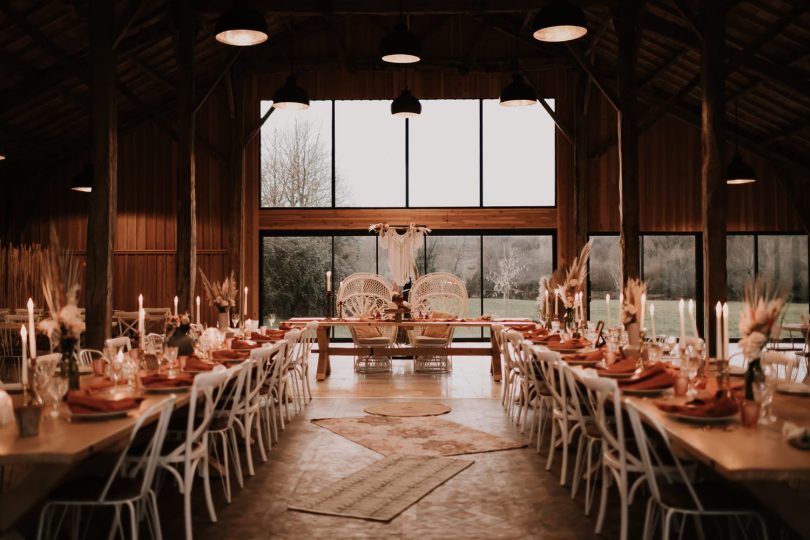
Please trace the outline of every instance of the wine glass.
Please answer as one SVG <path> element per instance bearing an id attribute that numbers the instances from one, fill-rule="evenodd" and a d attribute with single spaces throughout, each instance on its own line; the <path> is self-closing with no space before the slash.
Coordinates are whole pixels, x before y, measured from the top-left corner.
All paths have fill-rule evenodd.
<path id="1" fill-rule="evenodd" d="M 164 353 L 163 357 L 167 364 L 167 377 L 172 378 L 176 377 L 176 363 L 178 355 L 178 347 L 165 346 L 164 349 Z"/>
<path id="2" fill-rule="evenodd" d="M 234 328 L 238 328 L 239 320 L 239 313 L 235 312 L 231 314 L 232 327 Z"/>
<path id="3" fill-rule="evenodd" d="M 268 316 L 269 327 L 272 328 L 273 328 L 274 325 L 276 320 L 276 314 L 274 313 L 270 313 Z"/>
<path id="4" fill-rule="evenodd" d="M 117 391 L 118 382 L 121 380 L 123 373 L 123 362 L 118 357 L 117 353 L 113 353 L 109 359 L 108 366 L 109 371 L 108 376 L 112 380 L 113 384 L 113 393 L 114 395 Z"/>
<path id="5" fill-rule="evenodd" d="M 759 424 L 764 425 L 770 425 L 776 422 L 777 418 L 773 413 L 772 407 L 773 401 L 773 396 L 777 379 L 776 366 L 769 364 L 762 364 L 761 368 L 764 379 L 755 385 L 755 399 L 761 403 L 761 409 L 759 419 Z"/>
<path id="6" fill-rule="evenodd" d="M 701 356 L 698 351 L 691 344 L 686 347 L 686 366 L 681 366 L 682 371 L 685 367 L 687 377 L 689 381 L 689 388 L 688 393 L 689 397 L 694 397 L 697 393 L 695 386 L 702 362 L 701 361 Z"/>
<path id="7" fill-rule="evenodd" d="M 59 406 L 68 390 L 68 378 L 62 376 L 58 373 L 55 373 L 50 379 L 48 390 L 50 397 L 51 410 L 49 414 L 52 418 L 57 418 L 59 415 Z"/>

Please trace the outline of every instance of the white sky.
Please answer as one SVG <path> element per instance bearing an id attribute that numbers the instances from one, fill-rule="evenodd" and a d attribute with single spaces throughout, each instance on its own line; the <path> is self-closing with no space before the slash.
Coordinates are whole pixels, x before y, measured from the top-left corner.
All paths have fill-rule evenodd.
<path id="1" fill-rule="evenodd" d="M 409 147 L 410 155 L 410 206 L 479 206 L 479 100 L 421 100 L 423 107 L 421 116 L 410 121 Z M 540 105 L 525 107 L 501 107 L 496 100 L 483 100 L 483 146 L 484 206 L 553 206 L 555 202 L 555 128 L 552 120 Z M 361 207 L 400 207 L 405 205 L 405 120 L 390 115 L 390 101 L 360 100 L 335 102 L 335 162 L 339 189 L 344 185 L 349 193 L 338 194 L 338 201 L 345 200 L 347 205 Z M 271 136 L 275 130 L 289 128 L 298 114 L 321 129 L 320 141 L 327 153 L 331 152 L 331 101 L 313 101 L 308 111 L 276 110 L 262 129 L 262 137 Z M 260 113 L 264 114 L 272 103 L 263 100 Z M 554 100 L 546 100 L 554 108 Z"/>

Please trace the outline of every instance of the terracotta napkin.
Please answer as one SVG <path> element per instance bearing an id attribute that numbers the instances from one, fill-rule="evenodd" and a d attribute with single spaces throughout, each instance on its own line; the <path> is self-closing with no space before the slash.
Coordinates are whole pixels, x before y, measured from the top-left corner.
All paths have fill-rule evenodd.
<path id="1" fill-rule="evenodd" d="M 642 371 L 639 375 L 626 379 L 619 380 L 618 384 L 622 389 L 641 390 L 651 390 L 668 388 L 674 385 L 675 379 L 665 366 L 658 362 Z"/>
<path id="2" fill-rule="evenodd" d="M 568 349 L 576 349 L 586 347 L 592 344 L 586 340 L 580 339 L 572 339 L 570 340 L 557 342 L 549 341 L 546 345 L 549 349 L 553 350 Z"/>
<path id="3" fill-rule="evenodd" d="M 212 370 L 214 366 L 210 363 L 197 357 L 197 356 L 192 355 L 185 358 L 185 370 L 202 371 L 208 371 Z"/>
<path id="4" fill-rule="evenodd" d="M 739 410 L 739 404 L 734 400 L 724 396 L 720 393 L 710 399 L 695 399 L 687 403 L 681 405 L 677 404 L 657 402 L 656 405 L 660 410 L 671 413 L 699 417 L 724 417 L 736 414 Z"/>
<path id="5" fill-rule="evenodd" d="M 284 338 L 285 332 L 281 331 L 268 330 L 266 334 L 262 334 L 257 332 L 253 332 L 250 337 L 251 340 L 259 343 L 264 342 L 274 342 Z"/>
<path id="6" fill-rule="evenodd" d="M 603 360 L 605 350 L 602 348 L 591 351 L 583 353 L 579 353 L 565 354 L 561 355 L 564 360 L 577 361 L 590 361 L 597 362 Z"/>
<path id="7" fill-rule="evenodd" d="M 235 350 L 248 350 L 253 349 L 258 347 L 258 344 L 250 341 L 244 340 L 234 339 L 230 347 Z"/>
<path id="8" fill-rule="evenodd" d="M 71 412 L 79 414 L 128 411 L 138 407 L 143 399 L 140 397 L 131 397 L 113 400 L 96 396 L 91 392 L 86 389 L 69 392 L 67 398 L 68 407 Z"/>
<path id="9" fill-rule="evenodd" d="M 279 324 L 278 329 L 281 330 L 287 331 L 292 329 L 292 327 L 289 323 L 283 322 Z"/>
<path id="10" fill-rule="evenodd" d="M 536 329 L 536 325 L 532 323 L 533 324 L 527 324 L 509 325 L 509 328 L 520 332 L 530 332 L 535 330 Z"/>
<path id="11" fill-rule="evenodd" d="M 216 361 L 222 361 L 245 360 L 250 357 L 250 351 L 243 351 L 228 349 L 224 349 L 211 352 L 212 359 Z"/>
<path id="12" fill-rule="evenodd" d="M 154 374 L 141 377 L 142 386 L 147 388 L 152 387 L 183 387 L 192 386 L 194 379 L 192 375 L 182 374 L 170 379 L 165 374 Z"/>
<path id="13" fill-rule="evenodd" d="M 607 368 L 606 369 L 598 370 L 599 373 L 620 374 L 631 373 L 635 371 L 637 367 L 637 363 L 635 359 L 625 359 L 616 362 Z"/>
<path id="14" fill-rule="evenodd" d="M 534 343 L 539 344 L 557 343 L 561 341 L 561 336 L 558 334 L 552 334 L 548 335 L 542 336 L 536 336 L 529 339 Z"/>

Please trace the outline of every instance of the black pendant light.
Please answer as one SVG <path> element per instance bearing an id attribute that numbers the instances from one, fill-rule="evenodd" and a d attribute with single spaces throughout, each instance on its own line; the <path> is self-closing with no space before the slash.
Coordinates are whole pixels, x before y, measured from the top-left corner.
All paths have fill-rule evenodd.
<path id="1" fill-rule="evenodd" d="M 739 152 L 738 141 L 739 128 L 738 127 L 738 107 L 735 102 L 735 153 L 727 167 L 726 174 L 726 183 L 732 185 L 736 185 L 752 183 L 756 182 L 756 177 L 754 169 L 743 161 L 742 157 Z"/>
<path id="2" fill-rule="evenodd" d="M 416 118 L 421 114 L 422 106 L 418 99 L 406 88 L 405 88 L 399 96 L 391 102 L 391 114 L 398 117 L 407 118 Z"/>
<path id="3" fill-rule="evenodd" d="M 216 40 L 225 44 L 235 46 L 251 46 L 259 44 L 268 39 L 268 31 L 263 14 L 249 7 L 247 0 L 234 0 L 232 7 L 224 12 L 217 21 L 215 29 L 215 36 Z"/>
<path id="4" fill-rule="evenodd" d="M 291 28 L 290 47 L 290 67 L 291 73 L 281 87 L 276 90 L 273 97 L 273 107 L 278 109 L 297 110 L 307 110 L 310 106 L 310 100 L 306 91 L 298 85 L 293 74 L 294 34 Z"/>
<path id="5" fill-rule="evenodd" d="M 310 104 L 309 96 L 305 90 L 297 84 L 295 77 L 291 74 L 287 78 L 285 83 L 275 91 L 273 98 L 273 107 L 280 109 L 297 110 L 304 110 L 309 108 Z"/>
<path id="6" fill-rule="evenodd" d="M 537 100 L 536 92 L 526 81 L 522 75 L 515 73 L 511 82 L 504 87 L 500 96 L 500 105 L 508 107 L 521 106 L 527 106 L 536 104 Z"/>
<path id="7" fill-rule="evenodd" d="M 91 166 L 88 163 L 71 181 L 70 189 L 75 191 L 87 193 L 92 192 L 93 176 L 93 171 Z"/>
<path id="8" fill-rule="evenodd" d="M 562 42 L 574 40 L 583 37 L 587 32 L 587 22 L 584 12 L 578 7 L 572 4 L 567 0 L 551 0 L 551 2 L 538 13 L 534 20 L 533 29 L 534 27 L 533 37 L 539 41 L 550 42 Z"/>
<path id="9" fill-rule="evenodd" d="M 404 21 L 400 21 L 395 27 L 393 31 L 384 37 L 381 41 L 381 57 L 383 61 L 391 63 L 406 64 L 419 62 L 421 58 L 421 45 L 419 40 L 413 33 L 409 31 Z"/>

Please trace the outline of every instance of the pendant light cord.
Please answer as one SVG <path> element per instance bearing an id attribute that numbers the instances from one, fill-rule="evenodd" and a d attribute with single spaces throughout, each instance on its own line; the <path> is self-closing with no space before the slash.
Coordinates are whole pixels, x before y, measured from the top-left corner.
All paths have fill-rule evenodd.
<path id="1" fill-rule="evenodd" d="M 738 114 L 739 102 L 737 98 L 735 101 L 735 154 L 739 154 L 739 118 Z"/>

